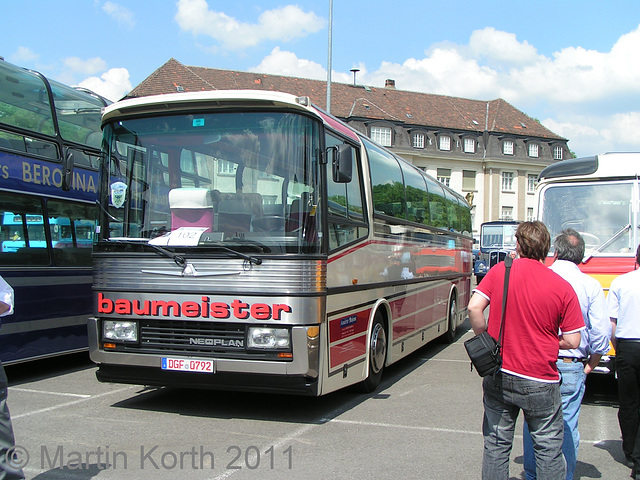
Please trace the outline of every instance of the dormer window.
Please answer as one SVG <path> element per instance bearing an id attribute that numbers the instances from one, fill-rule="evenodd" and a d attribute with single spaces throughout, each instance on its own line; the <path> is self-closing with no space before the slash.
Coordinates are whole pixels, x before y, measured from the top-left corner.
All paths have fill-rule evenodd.
<path id="1" fill-rule="evenodd" d="M 450 151 L 451 149 L 451 137 L 450 137 L 446 135 L 443 135 L 439 137 L 439 149 L 445 151 Z"/>
<path id="2" fill-rule="evenodd" d="M 529 157 L 536 158 L 540 157 L 539 156 L 539 145 L 535 143 L 530 143 L 528 146 L 528 153 Z"/>
<path id="3" fill-rule="evenodd" d="M 383 146 L 390 147 L 392 144 L 392 131 L 390 127 L 371 126 L 371 133 L 370 138 L 374 141 L 378 143 Z"/>
<path id="4" fill-rule="evenodd" d="M 412 144 L 414 149 L 415 148 L 421 149 L 425 148 L 425 134 L 423 133 L 414 133 L 413 135 L 413 139 Z"/>
<path id="5" fill-rule="evenodd" d="M 475 153 L 476 149 L 476 143 L 474 139 L 472 138 L 464 138 L 463 149 L 464 153 Z"/>
<path id="6" fill-rule="evenodd" d="M 515 148 L 514 141 L 512 140 L 504 140 L 503 143 L 503 154 L 506 155 L 514 155 Z"/>
<path id="7" fill-rule="evenodd" d="M 561 146 L 554 146 L 553 149 L 553 156 L 554 160 L 562 160 L 563 158 L 563 147 Z"/>

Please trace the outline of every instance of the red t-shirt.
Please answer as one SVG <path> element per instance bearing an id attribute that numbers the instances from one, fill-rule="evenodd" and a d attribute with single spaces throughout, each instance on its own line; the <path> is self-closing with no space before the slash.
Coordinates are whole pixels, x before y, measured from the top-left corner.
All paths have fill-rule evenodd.
<path id="1" fill-rule="evenodd" d="M 585 328 L 580 306 L 576 295 L 571 285 L 557 274 L 538 261 L 526 258 L 520 258 L 513 261 L 509 282 L 502 342 L 502 371 L 522 377 L 545 382 L 557 382 L 559 378 L 556 364 L 559 350 L 559 332 L 572 333 Z M 488 333 L 498 340 L 500 327 L 505 268 L 503 261 L 491 269 L 475 290 L 491 301 L 488 322 Z"/>

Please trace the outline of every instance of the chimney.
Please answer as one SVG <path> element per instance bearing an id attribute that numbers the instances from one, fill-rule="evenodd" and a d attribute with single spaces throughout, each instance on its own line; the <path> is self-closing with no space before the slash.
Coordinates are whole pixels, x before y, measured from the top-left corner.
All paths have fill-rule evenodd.
<path id="1" fill-rule="evenodd" d="M 385 88 L 390 89 L 395 89 L 395 80 L 391 79 L 386 79 L 385 82 Z"/>

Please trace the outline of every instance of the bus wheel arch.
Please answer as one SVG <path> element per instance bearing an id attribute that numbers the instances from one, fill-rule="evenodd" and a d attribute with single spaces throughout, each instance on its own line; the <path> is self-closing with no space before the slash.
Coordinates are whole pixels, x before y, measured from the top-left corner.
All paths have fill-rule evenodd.
<path id="1" fill-rule="evenodd" d="M 358 384 L 358 388 L 361 392 L 368 393 L 373 392 L 379 384 L 388 358 L 389 346 L 389 333 L 388 329 L 389 321 L 389 313 L 386 304 L 376 306 L 371 323 L 371 328 L 368 336 L 366 361 L 368 370 L 366 378 Z"/>

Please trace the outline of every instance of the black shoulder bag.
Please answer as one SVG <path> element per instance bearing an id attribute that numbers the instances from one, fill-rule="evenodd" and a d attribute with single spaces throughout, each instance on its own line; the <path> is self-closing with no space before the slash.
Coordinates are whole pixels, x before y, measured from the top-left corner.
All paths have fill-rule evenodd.
<path id="1" fill-rule="evenodd" d="M 504 286 L 502 304 L 501 322 L 498 340 L 489 335 L 486 330 L 463 343 L 471 361 L 471 371 L 474 367 L 481 377 L 489 375 L 493 375 L 500 370 L 502 362 L 501 355 L 501 345 L 504 322 L 506 300 L 507 298 L 510 269 L 512 264 L 512 260 L 511 256 L 507 255 L 504 261 L 506 267 L 505 272 Z"/>

